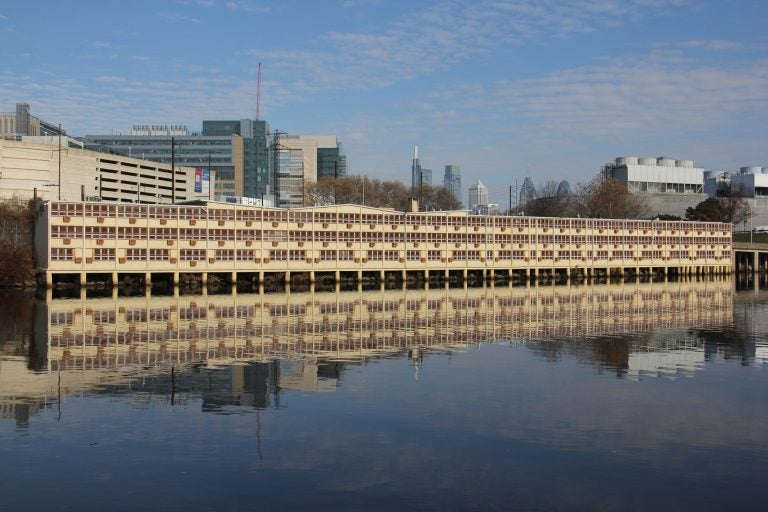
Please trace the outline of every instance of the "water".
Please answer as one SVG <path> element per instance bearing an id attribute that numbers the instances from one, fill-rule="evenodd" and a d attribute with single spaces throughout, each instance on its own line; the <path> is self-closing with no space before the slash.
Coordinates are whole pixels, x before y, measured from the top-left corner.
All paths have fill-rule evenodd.
<path id="1" fill-rule="evenodd" d="M 730 280 L 693 282 L 497 288 L 70 298 L 40 300 L 18 295 L 0 299 L 0 501 L 1 510 L 356 510 L 764 510 L 764 483 L 768 462 L 768 293 L 736 290 Z"/>

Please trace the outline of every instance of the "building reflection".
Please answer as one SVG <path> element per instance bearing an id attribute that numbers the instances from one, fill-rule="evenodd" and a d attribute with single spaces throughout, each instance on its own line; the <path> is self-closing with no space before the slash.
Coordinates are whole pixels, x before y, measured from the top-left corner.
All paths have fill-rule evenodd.
<path id="1" fill-rule="evenodd" d="M 17 417 L 25 406 L 27 416 L 67 395 L 86 393 L 129 393 L 136 407 L 143 407 L 155 401 L 180 403 L 201 398 L 204 411 L 226 412 L 238 407 L 265 408 L 280 407 L 280 394 L 285 390 L 332 392 L 340 385 L 345 367 L 375 358 L 462 350 L 481 342 L 526 342 L 533 352 L 545 358 L 575 357 L 600 369 L 628 378 L 690 374 L 703 366 L 706 359 L 724 352 L 710 346 L 723 331 L 732 330 L 735 313 L 732 281 L 714 280 L 569 286 L 357 291 L 330 293 L 307 293 L 151 296 L 110 298 L 57 299 L 38 302 L 28 352 L 36 357 L 4 356 L 0 368 L 0 414 L 23 425 L 26 420 Z M 754 349 L 740 352 L 745 361 L 759 356 Z M 740 351 L 731 347 L 727 358 Z"/>

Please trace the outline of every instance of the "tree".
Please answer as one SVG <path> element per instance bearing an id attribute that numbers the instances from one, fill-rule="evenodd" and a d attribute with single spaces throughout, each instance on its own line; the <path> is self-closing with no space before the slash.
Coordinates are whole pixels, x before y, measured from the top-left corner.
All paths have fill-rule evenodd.
<path id="1" fill-rule="evenodd" d="M 388 208 L 404 211 L 408 208 L 408 197 L 422 197 L 422 210 L 451 210 L 461 208 L 461 203 L 451 195 L 445 187 L 433 187 L 426 184 L 419 189 L 409 190 L 405 185 L 398 181 L 383 181 L 362 176 L 357 175 L 341 178 L 322 178 L 316 182 L 310 183 L 305 187 L 305 206 L 318 206 L 338 204 L 362 204 L 375 207 Z"/>
<path id="2" fill-rule="evenodd" d="M 624 219 L 645 218 L 648 213 L 648 207 L 644 199 L 640 196 L 630 194 L 626 186 L 614 178 L 605 178 L 600 174 L 589 183 L 585 185 L 579 185 L 576 195 L 576 214 L 582 217 L 595 218 Z"/>
<path id="3" fill-rule="evenodd" d="M 751 213 L 749 206 L 743 198 L 738 196 L 731 196 L 729 197 L 710 197 L 693 207 L 687 208 L 685 216 L 687 220 L 713 222 L 720 222 L 736 224 L 743 222 L 750 217 Z"/>
<path id="4" fill-rule="evenodd" d="M 685 214 L 686 220 L 712 222 L 723 222 L 726 216 L 722 203 L 715 197 L 710 197 L 699 203 L 694 207 L 688 207 Z"/>

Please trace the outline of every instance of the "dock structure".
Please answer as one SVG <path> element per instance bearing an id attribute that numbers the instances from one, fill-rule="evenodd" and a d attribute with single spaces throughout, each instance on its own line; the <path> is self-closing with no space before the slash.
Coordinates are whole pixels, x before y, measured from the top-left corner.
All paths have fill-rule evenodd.
<path id="1" fill-rule="evenodd" d="M 176 284 L 185 278 L 194 278 L 205 284 L 211 276 L 233 283 L 241 280 L 262 283 L 271 278 L 288 283 L 297 278 L 312 282 L 317 279 L 381 281 L 389 279 L 534 279 L 540 277 L 588 277 L 614 275 L 701 275 L 733 273 L 731 224 L 706 222 L 556 218 L 472 215 L 464 211 L 422 212 L 412 213 L 355 205 L 341 205 L 287 209 L 266 208 L 215 202 L 172 205 L 113 204 L 94 202 L 49 202 L 41 203 L 35 231 L 39 275 L 48 287 L 58 282 L 75 280 L 83 285 L 94 279 L 117 284 L 126 279 L 147 284 L 158 278 Z"/>

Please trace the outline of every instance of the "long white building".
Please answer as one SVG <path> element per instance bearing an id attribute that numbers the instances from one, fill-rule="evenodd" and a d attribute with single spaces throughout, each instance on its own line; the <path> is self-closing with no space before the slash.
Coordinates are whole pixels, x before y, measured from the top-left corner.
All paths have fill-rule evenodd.
<path id="1" fill-rule="evenodd" d="M 329 273 L 339 279 L 340 273 L 351 273 L 361 280 L 366 272 L 383 279 L 386 272 L 431 274 L 448 277 L 453 271 L 466 278 L 469 272 L 492 278 L 497 274 L 533 276 L 575 273 L 585 275 L 628 271 L 639 274 L 642 269 L 683 274 L 728 273 L 732 271 L 731 225 L 719 223 L 493 216 L 471 215 L 465 211 L 410 213 L 353 205 L 344 205 L 286 210 L 221 203 L 189 205 L 129 205 L 56 201 L 42 204 L 35 231 L 38 267 L 50 286 L 59 274 L 79 274 L 83 284 L 90 274 L 108 274 L 116 284 L 122 274 L 138 274 L 151 283 L 152 273 L 172 274 L 175 283 L 182 273 L 201 274 L 204 282 L 209 273 L 228 274 L 234 283 L 238 273 L 255 274 L 262 283 L 265 273 L 279 273 L 290 279 L 291 273 L 305 273 L 312 282 L 316 273 Z"/>

